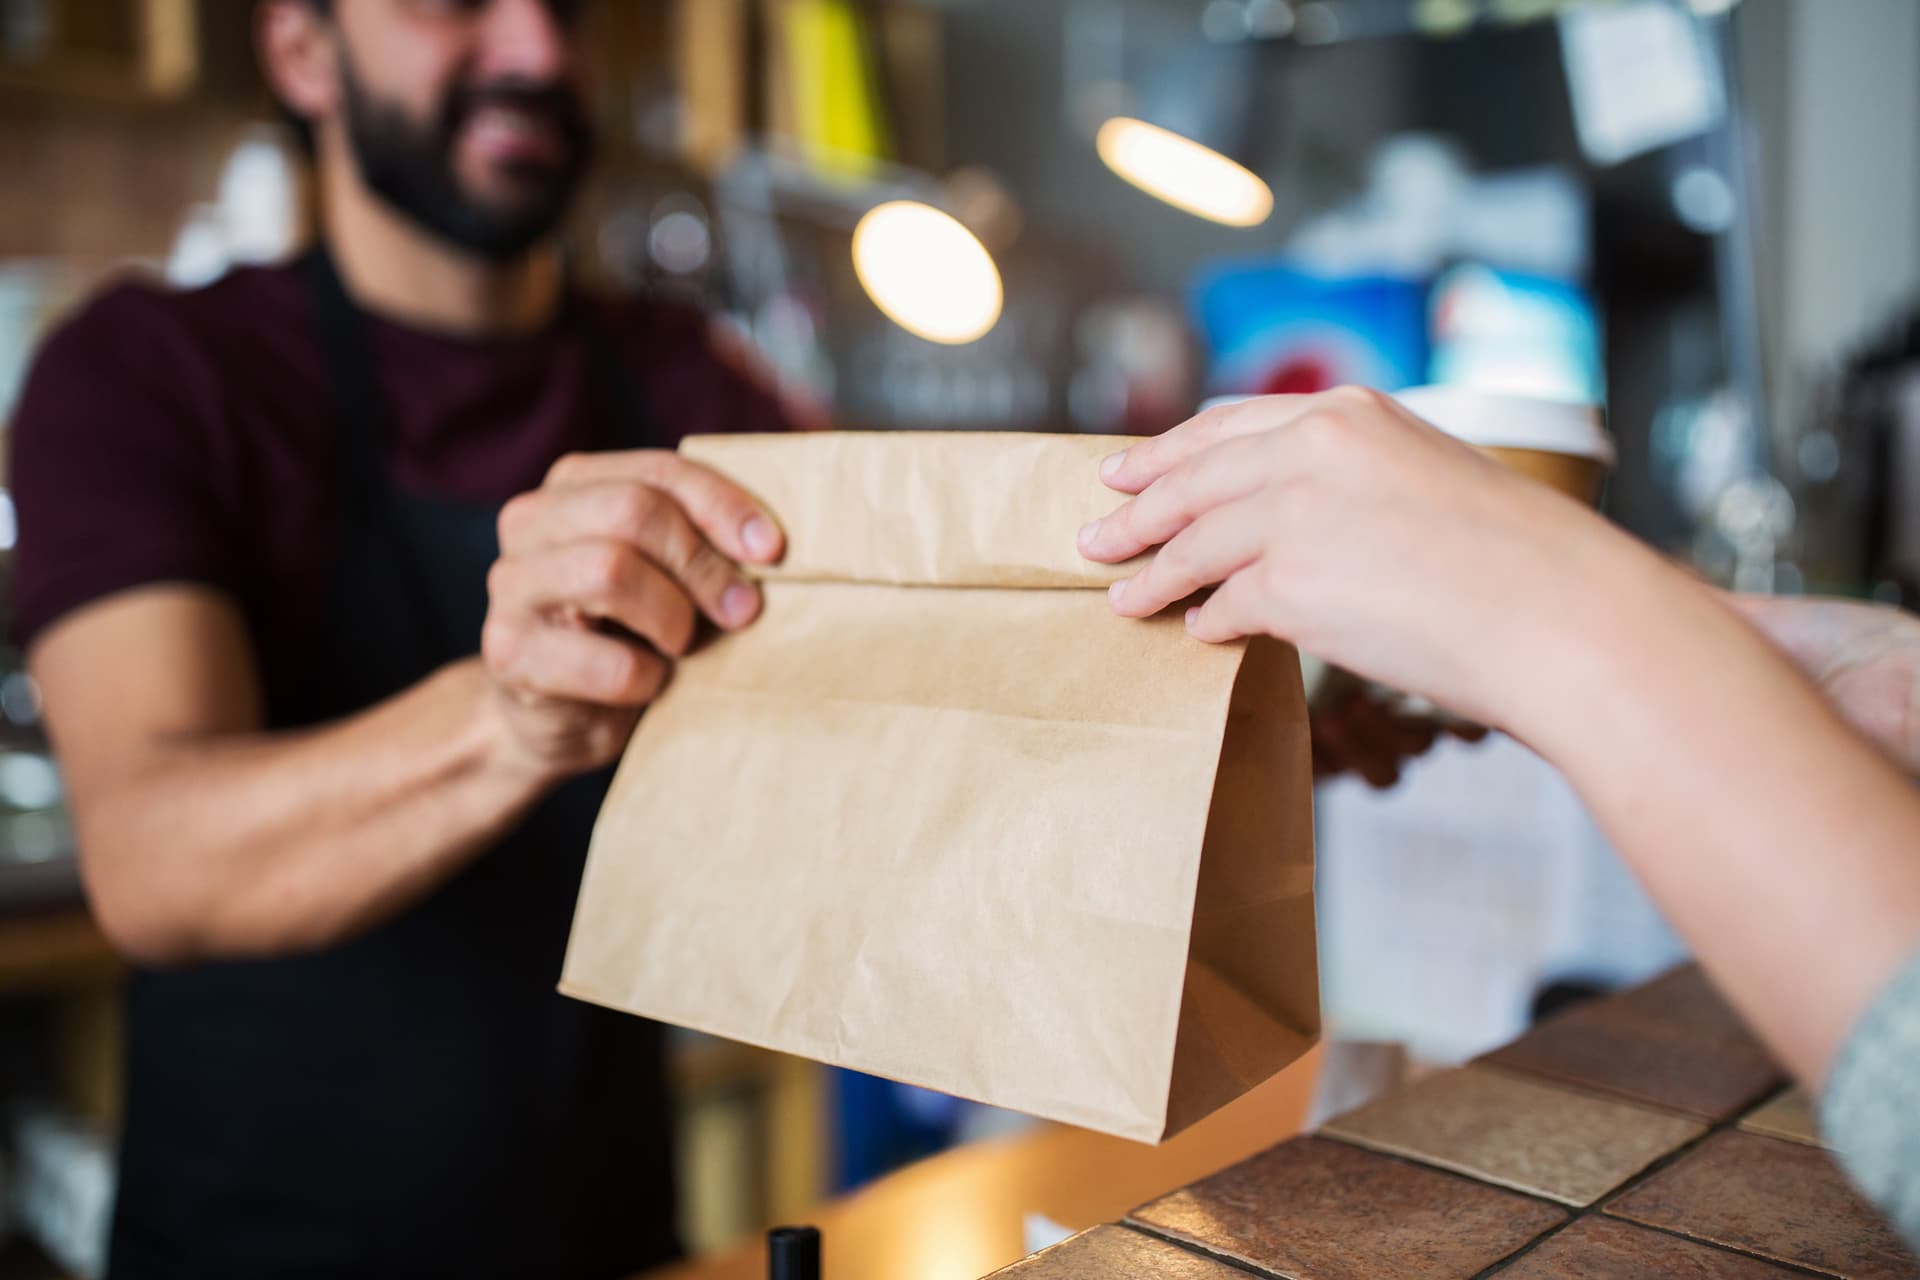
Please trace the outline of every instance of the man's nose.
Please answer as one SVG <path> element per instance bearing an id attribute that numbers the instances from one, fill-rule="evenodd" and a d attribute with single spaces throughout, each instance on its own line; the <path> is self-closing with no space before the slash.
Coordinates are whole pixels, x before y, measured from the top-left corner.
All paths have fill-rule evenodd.
<path id="1" fill-rule="evenodd" d="M 487 8 L 477 71 L 482 80 L 507 79 L 542 82 L 567 78 L 573 69 L 573 53 L 569 28 L 547 0 L 496 0 Z"/>

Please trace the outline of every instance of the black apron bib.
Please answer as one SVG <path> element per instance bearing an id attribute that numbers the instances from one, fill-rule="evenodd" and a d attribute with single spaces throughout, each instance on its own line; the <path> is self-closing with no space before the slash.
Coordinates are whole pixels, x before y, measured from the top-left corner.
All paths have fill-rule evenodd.
<path id="1" fill-rule="evenodd" d="M 134 974 L 128 988 L 128 1098 L 111 1266 L 113 1280 L 302 1280 L 325 1277 L 625 1277 L 675 1256 L 670 1133 L 659 1027 L 561 997 L 555 992 L 590 829 L 610 775 L 601 771 L 553 791 L 512 833 L 428 898 L 375 930 L 317 954 Z M 387 479 L 384 420 L 365 322 L 322 250 L 303 262 L 343 421 L 340 565 L 310 676 L 298 689 L 268 690 L 274 728 L 318 724 L 366 708 L 478 649 L 498 509 L 396 492 Z M 595 362 L 624 446 L 655 444 L 636 395 L 599 336 Z"/>

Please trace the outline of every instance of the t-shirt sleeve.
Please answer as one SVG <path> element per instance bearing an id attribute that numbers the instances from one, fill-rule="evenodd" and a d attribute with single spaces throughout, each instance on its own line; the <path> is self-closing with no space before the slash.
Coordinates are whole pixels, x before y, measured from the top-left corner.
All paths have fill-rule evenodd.
<path id="1" fill-rule="evenodd" d="M 231 514 L 216 484 L 218 389 L 171 296 L 154 289 L 127 284 L 105 293 L 49 337 L 33 363 L 12 422 L 8 475 L 19 526 L 10 606 L 12 638 L 24 648 L 67 612 L 120 591 L 161 582 L 194 582 L 237 592 Z"/>
<path id="2" fill-rule="evenodd" d="M 781 432 L 813 426 L 810 409 L 781 397 L 770 370 L 759 365 L 746 339 L 730 334 L 718 320 L 694 309 L 656 301 L 644 305 L 641 339 L 649 353 L 647 399 L 667 447 L 690 435 Z"/>
<path id="3" fill-rule="evenodd" d="M 1911 1246 L 1920 1250 L 1920 952 L 1915 955 L 1875 999 L 1852 1030 L 1829 1073 L 1819 1108 L 1821 1131 L 1854 1181 L 1879 1207 Z"/>

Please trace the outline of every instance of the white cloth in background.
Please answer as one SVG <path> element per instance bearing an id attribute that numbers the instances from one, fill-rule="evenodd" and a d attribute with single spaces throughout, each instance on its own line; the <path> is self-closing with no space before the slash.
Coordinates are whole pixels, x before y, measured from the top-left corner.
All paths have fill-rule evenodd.
<path id="1" fill-rule="evenodd" d="M 1381 794 L 1350 778 L 1328 783 L 1317 793 L 1319 926 L 1324 1014 L 1330 1037 L 1402 1043 L 1423 1063 L 1456 1063 L 1509 1040 L 1525 1029 L 1532 998 L 1543 985 L 1562 978 L 1624 986 L 1683 960 L 1686 950 L 1642 893 L 1559 773 L 1516 742 L 1497 736 L 1477 746 L 1447 740 L 1409 767 L 1399 787 Z"/>

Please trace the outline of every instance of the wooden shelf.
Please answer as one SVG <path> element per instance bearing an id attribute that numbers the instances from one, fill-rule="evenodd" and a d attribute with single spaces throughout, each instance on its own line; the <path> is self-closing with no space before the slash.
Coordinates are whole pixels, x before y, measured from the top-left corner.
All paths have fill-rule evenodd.
<path id="1" fill-rule="evenodd" d="M 50 914 L 0 918 L 0 996 L 68 987 L 89 986 L 118 981 L 125 967 L 84 909 L 72 908 Z"/>
<path id="2" fill-rule="evenodd" d="M 674 1039 L 670 1063 L 682 1138 L 680 1164 L 685 1235 L 697 1246 L 714 1247 L 778 1222 L 793 1219 L 821 1201 L 828 1179 L 828 1102 L 825 1070 L 809 1061 L 729 1041 L 696 1037 Z"/>
<path id="3" fill-rule="evenodd" d="M 89 29 L 85 39 L 62 44 L 57 27 L 49 48 L 30 61 L 0 62 L 0 88 L 123 103 L 166 101 L 188 97 L 198 86 L 202 72 L 200 0 L 122 0 L 114 5 L 101 4 L 86 14 Z M 79 11 L 63 6 L 58 12 L 66 17 Z"/>

